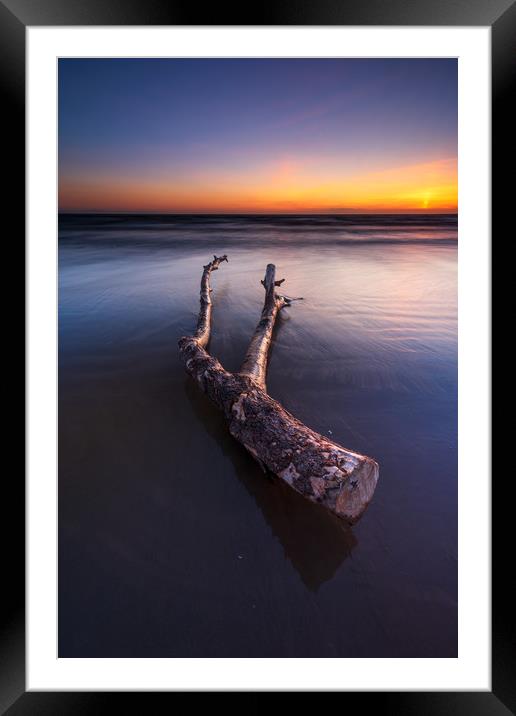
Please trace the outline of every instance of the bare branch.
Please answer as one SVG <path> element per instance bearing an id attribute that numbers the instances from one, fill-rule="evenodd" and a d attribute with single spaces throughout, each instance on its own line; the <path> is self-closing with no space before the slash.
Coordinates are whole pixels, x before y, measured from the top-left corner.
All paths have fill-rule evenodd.
<path id="1" fill-rule="evenodd" d="M 283 302 L 284 300 L 286 306 L 290 306 L 291 302 L 297 301 L 304 300 L 303 297 L 289 297 L 285 295 L 283 295 L 277 294 L 278 298 L 283 299 Z"/>
<path id="2" fill-rule="evenodd" d="M 373 496 L 377 483 L 379 471 L 378 464 L 372 459 L 349 450 L 312 430 L 295 418 L 281 405 L 265 392 L 266 362 L 276 315 L 281 308 L 293 300 L 275 293 L 275 266 L 268 264 L 264 282 L 266 293 L 264 308 L 240 373 L 230 373 L 214 358 L 206 352 L 205 346 L 209 337 L 211 302 L 209 295 L 209 279 L 211 271 L 228 259 L 224 255 L 205 266 L 201 283 L 201 307 L 196 335 L 180 338 L 179 348 L 187 370 L 199 386 L 224 413 L 231 433 L 263 467 L 268 469 L 309 500 L 320 503 L 339 517 L 352 524 L 360 518 Z"/>
<path id="3" fill-rule="evenodd" d="M 283 279 L 277 280 L 274 281 L 274 285 L 277 287 L 281 286 L 281 284 L 285 281 L 284 277 Z M 261 284 L 265 287 L 266 285 L 265 280 L 261 280 Z"/>
<path id="4" fill-rule="evenodd" d="M 212 307 L 210 281 L 211 272 L 218 269 L 219 265 L 224 261 L 228 262 L 227 255 L 220 257 L 214 256 L 214 260 L 204 266 L 201 280 L 200 295 L 200 308 L 196 331 L 193 336 L 200 346 L 204 348 L 207 346 L 210 337 L 211 321 L 211 311 Z"/>
<path id="5" fill-rule="evenodd" d="M 264 304 L 260 320 L 251 339 L 245 358 L 240 370 L 240 374 L 252 378 L 264 391 L 266 387 L 266 375 L 268 354 L 272 338 L 273 329 L 278 311 L 284 306 L 289 305 L 289 301 L 275 293 L 275 287 L 285 280 L 275 281 L 275 268 L 274 264 L 267 264 L 265 278 L 261 282 L 266 292 Z"/>

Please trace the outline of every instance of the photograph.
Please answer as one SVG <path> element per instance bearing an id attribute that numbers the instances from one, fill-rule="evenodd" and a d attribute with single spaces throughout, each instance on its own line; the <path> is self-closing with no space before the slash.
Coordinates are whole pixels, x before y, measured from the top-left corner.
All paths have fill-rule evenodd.
<path id="1" fill-rule="evenodd" d="M 57 657 L 62 658 L 458 658 L 458 220 L 458 61 L 456 57 L 67 57 L 57 59 L 57 142 L 58 198 Z"/>

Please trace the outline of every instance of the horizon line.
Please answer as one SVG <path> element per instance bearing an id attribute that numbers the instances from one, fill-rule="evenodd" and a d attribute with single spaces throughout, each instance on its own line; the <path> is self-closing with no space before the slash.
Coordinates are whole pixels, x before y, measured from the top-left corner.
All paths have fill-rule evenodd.
<path id="1" fill-rule="evenodd" d="M 458 216 L 458 211 L 436 210 L 431 211 L 419 210 L 397 211 L 302 211 L 293 212 L 263 211 L 258 212 L 246 211 L 152 211 L 141 210 L 137 211 L 108 210 L 84 209 L 63 209 L 57 211 L 58 215 L 77 215 L 81 214 L 100 215 L 122 215 L 197 216 L 310 216 L 342 216 L 381 215 L 398 215 L 430 216 L 434 215 Z"/>

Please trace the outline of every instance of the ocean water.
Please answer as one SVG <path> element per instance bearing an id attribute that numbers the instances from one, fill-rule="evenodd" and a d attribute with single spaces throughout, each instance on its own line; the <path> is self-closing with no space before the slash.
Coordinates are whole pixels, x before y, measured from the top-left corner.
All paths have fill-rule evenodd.
<path id="1" fill-rule="evenodd" d="M 452 657 L 457 655 L 457 225 L 456 216 L 185 216 L 61 215 L 59 227 L 59 657 Z M 304 298 L 280 313 L 268 370 L 268 391 L 306 424 L 351 449 L 373 456 L 380 464 L 380 480 L 369 508 L 353 530 L 265 473 L 228 433 L 223 418 L 186 374 L 178 356 L 177 339 L 195 329 L 201 267 L 216 253 L 230 258 L 212 277 L 214 307 L 210 351 L 230 370 L 237 370 L 262 309 L 265 264 L 275 263 L 285 294 Z"/>

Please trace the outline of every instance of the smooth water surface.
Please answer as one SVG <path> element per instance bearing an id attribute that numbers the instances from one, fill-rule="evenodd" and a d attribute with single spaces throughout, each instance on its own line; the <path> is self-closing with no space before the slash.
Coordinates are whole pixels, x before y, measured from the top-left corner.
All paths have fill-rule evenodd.
<path id="1" fill-rule="evenodd" d="M 457 655 L 457 229 L 455 216 L 205 217 L 62 215 L 59 236 L 59 657 L 449 657 Z M 237 370 L 261 311 L 265 265 L 275 263 L 285 294 L 304 298 L 282 312 L 276 328 L 268 375 L 269 392 L 309 426 L 350 448 L 374 457 L 380 463 L 380 479 L 371 505 L 353 530 L 265 473 L 227 432 L 223 418 L 186 374 L 178 356 L 177 339 L 195 328 L 201 267 L 215 254 L 227 253 L 230 261 L 213 274 L 213 324 L 210 351 L 230 370 Z"/>

